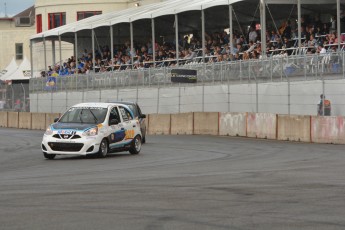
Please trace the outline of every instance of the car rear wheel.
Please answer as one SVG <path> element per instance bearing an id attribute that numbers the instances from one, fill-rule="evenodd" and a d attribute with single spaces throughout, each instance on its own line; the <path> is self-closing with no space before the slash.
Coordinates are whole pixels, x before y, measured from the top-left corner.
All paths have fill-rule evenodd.
<path id="1" fill-rule="evenodd" d="M 142 141 L 140 135 L 137 135 L 133 140 L 131 144 L 131 146 L 129 150 L 129 151 L 132 155 L 133 153 L 134 155 L 139 153 L 141 149 Z"/>
<path id="2" fill-rule="evenodd" d="M 106 139 L 103 139 L 100 144 L 99 151 L 97 154 L 98 157 L 102 158 L 106 157 L 106 156 L 108 153 L 108 143 Z"/>
<path id="3" fill-rule="evenodd" d="M 48 154 L 44 152 L 43 153 L 43 154 L 46 159 L 50 159 L 50 160 L 55 158 L 56 154 Z"/>

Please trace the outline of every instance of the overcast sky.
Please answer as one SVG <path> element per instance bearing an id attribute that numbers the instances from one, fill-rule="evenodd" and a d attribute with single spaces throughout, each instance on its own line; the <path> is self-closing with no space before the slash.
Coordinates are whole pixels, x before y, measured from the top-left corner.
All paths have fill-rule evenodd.
<path id="1" fill-rule="evenodd" d="M 6 11 L 8 16 L 12 16 L 17 14 L 28 8 L 33 5 L 34 5 L 35 1 L 36 0 L 0 0 L 0 16 L 3 17 L 4 17 L 5 13 L 5 2 L 6 4 Z"/>

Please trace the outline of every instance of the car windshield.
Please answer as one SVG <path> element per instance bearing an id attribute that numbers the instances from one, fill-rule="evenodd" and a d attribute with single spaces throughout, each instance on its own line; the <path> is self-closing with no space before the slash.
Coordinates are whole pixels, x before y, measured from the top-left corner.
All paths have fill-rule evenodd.
<path id="1" fill-rule="evenodd" d="M 59 122 L 68 123 L 88 123 L 92 124 L 103 123 L 105 119 L 107 112 L 107 108 L 93 107 L 72 107 L 63 115 L 59 121 Z"/>

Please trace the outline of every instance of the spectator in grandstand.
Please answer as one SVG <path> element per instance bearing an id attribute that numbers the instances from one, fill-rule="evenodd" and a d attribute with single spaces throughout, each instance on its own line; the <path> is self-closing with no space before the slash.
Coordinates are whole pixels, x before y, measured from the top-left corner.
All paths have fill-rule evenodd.
<path id="1" fill-rule="evenodd" d="M 249 42 L 252 41 L 252 42 L 256 42 L 258 35 L 254 27 L 250 27 L 249 38 Z"/>

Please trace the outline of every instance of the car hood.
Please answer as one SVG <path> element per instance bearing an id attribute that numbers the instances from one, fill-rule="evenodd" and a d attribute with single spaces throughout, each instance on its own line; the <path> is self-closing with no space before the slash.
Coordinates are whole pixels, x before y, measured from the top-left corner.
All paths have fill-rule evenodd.
<path id="1" fill-rule="evenodd" d="M 93 127 L 97 126 L 96 124 L 78 123 L 58 123 L 60 122 L 52 124 L 53 129 L 57 130 L 66 129 L 80 131 Z"/>

